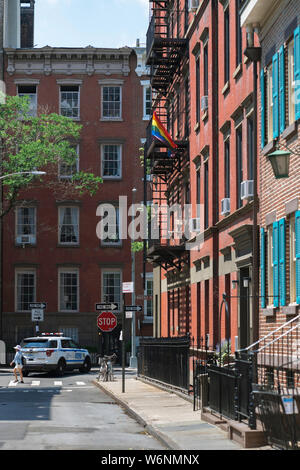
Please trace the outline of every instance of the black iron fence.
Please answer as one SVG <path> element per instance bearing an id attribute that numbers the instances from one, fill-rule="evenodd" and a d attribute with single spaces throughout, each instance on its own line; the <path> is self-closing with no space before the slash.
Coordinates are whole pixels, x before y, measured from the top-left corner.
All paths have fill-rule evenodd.
<path id="1" fill-rule="evenodd" d="M 162 383 L 170 385 L 179 389 L 187 393 L 189 390 L 189 357 L 190 339 L 187 335 L 186 337 L 162 338 L 141 339 L 138 354 L 138 376 L 156 380 Z"/>

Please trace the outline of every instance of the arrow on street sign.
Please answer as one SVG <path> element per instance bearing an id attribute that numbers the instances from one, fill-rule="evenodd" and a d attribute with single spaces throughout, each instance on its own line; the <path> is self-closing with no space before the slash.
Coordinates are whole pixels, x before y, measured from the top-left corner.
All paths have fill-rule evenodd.
<path id="1" fill-rule="evenodd" d="M 132 305 L 130 306 L 125 306 L 125 312 L 133 312 L 137 311 L 138 312 L 142 311 L 142 306 Z"/>
<path id="2" fill-rule="evenodd" d="M 47 304 L 44 302 L 37 303 L 39 302 L 35 303 L 30 303 L 29 306 L 30 309 L 46 309 Z"/>
<path id="3" fill-rule="evenodd" d="M 96 303 L 95 305 L 96 311 L 101 311 L 101 310 L 105 311 L 110 310 L 119 310 L 119 304 L 117 303 Z"/>

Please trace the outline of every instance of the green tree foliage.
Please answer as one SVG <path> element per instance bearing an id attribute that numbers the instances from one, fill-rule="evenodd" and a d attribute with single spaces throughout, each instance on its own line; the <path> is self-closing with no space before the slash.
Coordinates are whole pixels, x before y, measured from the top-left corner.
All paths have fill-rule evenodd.
<path id="1" fill-rule="evenodd" d="M 24 190 L 48 186 L 56 196 L 61 198 L 81 196 L 86 193 L 94 195 L 102 182 L 102 178 L 94 176 L 91 172 L 81 171 L 74 174 L 70 179 L 64 180 L 59 177 L 59 165 L 63 164 L 69 166 L 75 165 L 77 157 L 75 145 L 79 138 L 82 127 L 67 117 L 39 110 L 38 116 L 31 116 L 29 112 L 29 103 L 27 99 L 16 96 L 11 97 L 7 96 L 4 104 L 0 104 L 0 176 L 5 176 L 2 180 L 3 188 L 3 202 L 0 217 L 4 215 L 13 207 Z M 36 170 L 45 171 L 47 175 L 40 177 L 29 174 L 6 176 L 10 174 Z"/>

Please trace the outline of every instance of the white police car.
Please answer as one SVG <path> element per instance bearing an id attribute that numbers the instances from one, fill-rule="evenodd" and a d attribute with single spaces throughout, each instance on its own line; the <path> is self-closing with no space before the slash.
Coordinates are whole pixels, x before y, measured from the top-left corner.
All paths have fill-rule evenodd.
<path id="1" fill-rule="evenodd" d="M 62 376 L 66 370 L 79 369 L 80 372 L 88 373 L 91 368 L 91 361 L 88 350 L 80 348 L 70 337 L 66 337 L 61 333 L 42 333 L 40 336 L 27 338 L 23 339 L 21 343 L 23 358 L 23 375 L 26 376 L 31 372 L 40 371 L 55 371 L 58 375 Z"/>

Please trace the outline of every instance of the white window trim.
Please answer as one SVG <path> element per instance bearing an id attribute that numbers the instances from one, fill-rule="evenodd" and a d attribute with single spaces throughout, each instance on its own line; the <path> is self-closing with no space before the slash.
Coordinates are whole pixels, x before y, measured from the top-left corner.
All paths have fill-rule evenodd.
<path id="1" fill-rule="evenodd" d="M 80 121 L 81 119 L 81 88 L 80 84 L 76 83 L 60 83 L 59 86 L 59 115 L 63 116 L 61 112 L 61 87 L 66 86 L 78 86 L 78 117 L 70 117 L 68 118 L 74 121 Z M 69 116 L 64 116 L 67 117 Z"/>
<path id="2" fill-rule="evenodd" d="M 18 274 L 33 274 L 34 276 L 34 290 L 33 301 L 36 301 L 36 269 L 34 268 L 24 268 L 20 267 L 15 269 L 15 311 L 18 312 L 30 312 L 30 310 L 31 309 L 27 310 L 18 309 Z"/>
<path id="3" fill-rule="evenodd" d="M 268 130 L 268 143 L 272 141 L 273 141 L 273 105 L 274 107 L 273 98 L 273 64 L 270 64 L 268 68 L 267 69 L 267 108 Z"/>
<path id="4" fill-rule="evenodd" d="M 19 243 L 17 240 L 18 237 L 25 236 L 24 234 L 22 235 L 18 234 L 18 212 L 20 209 L 29 208 L 33 208 L 34 210 L 34 233 L 32 234 L 31 235 L 35 237 L 35 239 L 33 243 L 30 243 L 30 245 L 34 245 L 36 244 L 37 236 L 37 209 L 35 206 L 29 205 L 19 205 L 21 206 L 17 206 L 15 210 L 15 243 L 18 245 L 22 245 L 22 243 Z"/>
<path id="5" fill-rule="evenodd" d="M 294 66 L 294 60 L 290 62 L 290 49 L 292 49 L 293 55 L 293 59 L 294 57 L 294 39 L 292 39 L 288 44 L 287 50 L 288 52 L 288 113 L 289 125 L 292 125 L 295 121 L 295 85 Z M 293 76 L 294 80 L 291 80 L 291 76 Z"/>
<path id="6" fill-rule="evenodd" d="M 30 114 L 30 116 L 35 117 L 37 117 L 38 105 L 38 83 L 30 82 L 18 82 L 17 84 L 16 82 L 18 96 L 20 97 L 29 96 L 35 96 L 35 107 L 31 109 L 33 109 L 35 110 L 34 114 Z M 19 86 L 35 86 L 36 88 L 36 92 L 35 94 L 31 93 L 23 93 L 19 94 Z"/>
<path id="7" fill-rule="evenodd" d="M 296 248 L 295 225 L 295 214 L 291 214 L 290 220 L 289 223 L 289 233 L 290 255 L 290 263 L 289 269 L 290 273 L 290 304 L 288 305 L 297 305 L 296 298 Z"/>
<path id="8" fill-rule="evenodd" d="M 107 274 L 112 274 L 119 273 L 120 275 L 120 295 L 119 310 L 114 310 L 115 314 L 116 312 L 120 312 L 122 307 L 121 302 L 122 304 L 122 290 L 123 274 L 122 269 L 118 268 L 102 268 L 101 271 L 101 300 L 102 302 L 106 302 L 105 298 L 104 297 L 104 275 Z"/>
<path id="9" fill-rule="evenodd" d="M 150 115 L 146 114 L 146 93 L 148 88 L 150 88 L 151 90 L 151 85 L 150 80 L 143 80 L 142 79 L 141 84 L 143 88 L 143 120 L 149 120 L 151 116 L 151 112 Z M 151 97 L 152 95 L 152 90 L 151 91 Z"/>
<path id="10" fill-rule="evenodd" d="M 153 323 L 153 314 L 152 316 L 148 316 L 146 315 L 147 309 L 147 302 L 148 302 L 145 298 L 144 303 L 144 312 L 143 323 Z M 146 273 L 146 284 L 148 280 L 152 281 L 153 284 L 153 273 Z M 153 290 L 152 288 L 152 312 L 153 310 Z M 147 289 L 145 289 L 145 292 L 147 292 Z"/>
<path id="11" fill-rule="evenodd" d="M 79 268 L 61 267 L 58 270 L 58 311 L 61 312 L 66 313 L 79 312 L 80 310 L 80 277 Z M 68 274 L 72 274 L 76 273 L 77 275 L 77 309 L 61 309 L 61 290 L 60 277 L 61 273 Z"/>
<path id="12" fill-rule="evenodd" d="M 80 243 L 80 209 L 77 205 L 73 205 L 69 204 L 71 205 L 60 205 L 58 208 L 58 244 L 61 246 L 78 246 Z M 77 209 L 78 217 L 78 241 L 76 242 L 62 242 L 60 239 L 61 232 L 60 219 L 60 210 L 64 208 L 75 208 Z"/>
<path id="13" fill-rule="evenodd" d="M 62 175 L 60 171 L 61 167 L 61 163 L 59 163 L 58 168 L 59 179 L 63 180 L 67 180 L 71 179 L 74 175 L 75 174 L 79 172 L 80 161 L 80 157 L 79 144 L 76 144 L 76 151 L 77 155 L 76 164 L 76 173 L 75 173 L 71 175 Z"/>
<path id="14" fill-rule="evenodd" d="M 273 280 L 273 228 L 271 224 L 267 229 L 267 258 L 268 262 L 267 267 L 268 291 L 268 302 L 273 302 L 270 304 L 268 304 L 269 309 L 270 308 L 274 307 L 274 300 L 273 293 L 274 295 Z"/>
<path id="15" fill-rule="evenodd" d="M 106 180 L 121 180 L 122 178 L 122 163 L 123 145 L 121 144 L 112 142 L 110 143 L 105 143 L 101 144 L 101 169 L 100 167 L 101 173 L 101 177 Z M 119 170 L 120 176 L 104 176 L 103 173 L 103 168 L 104 158 L 103 160 L 104 152 L 104 147 L 107 145 L 111 145 L 118 146 L 120 151 L 120 156 L 119 161 L 120 159 L 120 172 Z"/>
<path id="16" fill-rule="evenodd" d="M 122 100 L 123 96 L 123 88 L 121 84 L 109 83 L 105 83 L 101 85 L 101 121 L 121 121 L 124 119 L 122 118 L 123 112 Z M 103 95 L 103 89 L 108 87 L 119 88 L 120 90 L 120 116 L 116 117 L 107 117 L 103 115 L 103 102 L 104 104 Z"/>

